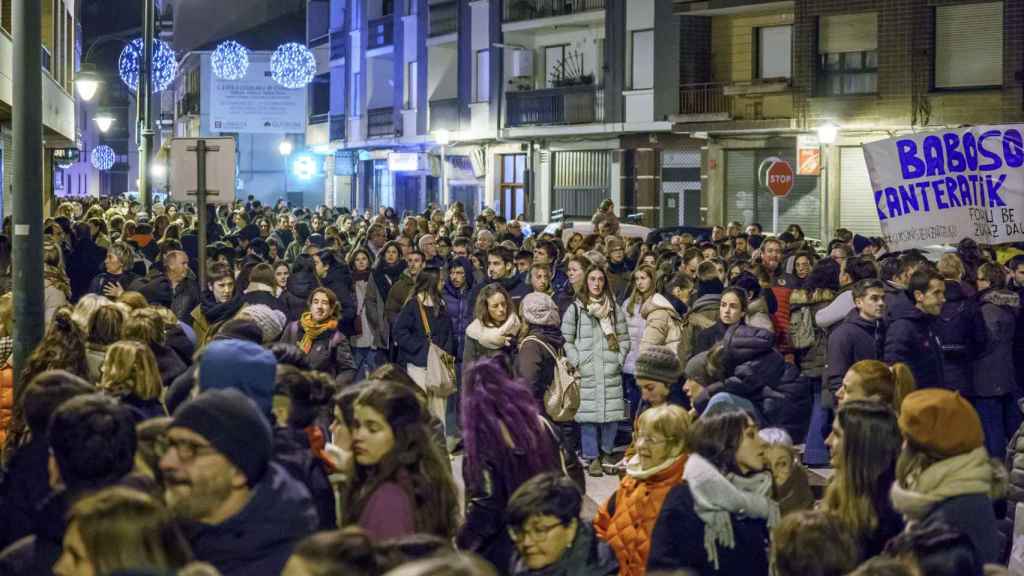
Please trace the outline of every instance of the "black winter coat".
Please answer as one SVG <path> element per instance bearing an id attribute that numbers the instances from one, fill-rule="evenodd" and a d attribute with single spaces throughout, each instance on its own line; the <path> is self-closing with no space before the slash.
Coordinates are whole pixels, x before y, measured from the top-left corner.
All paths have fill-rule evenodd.
<path id="1" fill-rule="evenodd" d="M 917 389 L 935 387 L 945 387 L 945 374 L 941 344 L 933 330 L 936 317 L 928 314 L 915 307 L 904 309 L 894 316 L 886 331 L 884 361 L 889 365 L 902 361 L 909 366 L 914 376 Z"/>
<path id="2" fill-rule="evenodd" d="M 989 289 L 977 294 L 977 300 L 981 319 L 987 334 L 985 347 L 977 356 L 973 366 L 974 374 L 973 388 L 969 393 L 975 396 L 986 397 L 995 397 L 1007 395 L 1018 396 L 1020 383 L 1016 379 L 1017 364 L 1024 362 L 1024 357 L 1014 356 L 1014 340 L 1020 316 L 1020 299 L 1017 293 L 1007 290 L 993 290 Z"/>
<path id="3" fill-rule="evenodd" d="M 396 362 L 399 366 L 404 368 L 407 363 L 423 368 L 427 367 L 427 357 L 429 348 L 425 330 L 421 319 L 417 297 L 412 297 L 402 308 L 395 322 L 392 334 L 398 348 Z M 450 353 L 454 353 L 455 343 L 450 318 L 444 309 L 437 311 L 437 302 L 434 307 L 425 307 L 433 343 Z"/>
<path id="4" fill-rule="evenodd" d="M 972 389 L 973 375 L 972 362 L 985 347 L 985 325 L 979 314 L 977 303 L 959 282 L 947 281 L 945 295 L 946 301 L 939 316 L 933 325 L 933 329 L 942 347 L 943 363 L 945 374 L 945 386 L 964 395 L 969 394 Z"/>
<path id="5" fill-rule="evenodd" d="M 210 563 L 224 576 L 250 576 L 280 573 L 298 542 L 315 531 L 318 523 L 318 516 L 308 490 L 276 463 L 271 463 L 262 479 L 251 490 L 251 497 L 239 513 L 219 524 L 213 525 L 191 522 L 184 524 L 185 533 L 197 560 Z"/>
<path id="6" fill-rule="evenodd" d="M 552 348 L 556 353 L 563 354 L 565 341 L 559 326 L 551 326 L 529 325 L 529 332 L 527 337 L 520 341 L 520 346 L 514 362 L 514 372 L 517 377 L 521 378 L 531 391 L 539 406 L 541 413 L 545 415 L 544 396 L 548 388 L 553 384 L 556 367 L 556 360 L 541 344 L 528 338 L 532 336 L 538 338 Z"/>
<path id="7" fill-rule="evenodd" d="M 322 280 L 322 285 L 332 290 L 337 298 L 341 313 L 339 321 L 339 328 L 347 337 L 355 334 L 356 301 L 353 291 L 353 283 L 351 273 L 347 266 L 337 265 L 330 268 L 326 275 Z"/>
<path id="8" fill-rule="evenodd" d="M 921 520 L 922 524 L 935 521 L 941 522 L 968 536 L 974 546 L 980 562 L 984 564 L 1006 563 L 1002 553 L 1006 543 L 998 530 L 992 500 L 984 493 L 971 493 L 947 499 L 937 505 Z"/>
<path id="9" fill-rule="evenodd" d="M 0 515 L 4 520 L 0 524 L 0 550 L 21 538 L 32 533 L 32 520 L 36 513 L 36 507 L 51 494 L 48 472 L 49 449 L 48 438 L 44 435 L 34 436 L 29 442 L 16 449 L 0 482 Z"/>
<path id="10" fill-rule="evenodd" d="M 319 519 L 318 530 L 329 530 L 337 528 L 337 522 L 334 491 L 329 481 L 327 472 L 323 462 L 315 456 L 311 448 L 309 438 L 305 430 L 288 427 L 275 427 L 273 434 L 273 461 L 279 464 L 296 480 L 302 482 L 310 493 Z"/>
<path id="11" fill-rule="evenodd" d="M 76 301 L 83 295 L 89 292 L 91 281 L 102 270 L 107 250 L 99 246 L 90 238 L 86 237 L 78 241 L 72 250 L 71 256 L 66 263 L 67 274 L 70 284 L 72 300 Z"/>
<path id="12" fill-rule="evenodd" d="M 710 564 L 704 544 L 705 525 L 696 513 L 694 497 L 688 484 L 682 482 L 671 490 L 664 501 L 653 530 L 647 568 L 648 572 L 690 569 L 703 576 L 715 574 L 753 576 L 769 576 L 769 564 L 767 553 L 769 533 L 766 520 L 734 515 L 730 516 L 735 545 L 732 549 L 719 544 L 717 550 L 719 564 L 718 571 Z"/>
<path id="13" fill-rule="evenodd" d="M 305 354 L 310 369 L 326 373 L 334 377 L 339 386 L 351 383 L 355 376 L 355 368 L 352 352 L 348 340 L 340 330 L 326 330 L 315 339 L 309 352 Z M 304 330 L 300 322 L 291 322 L 285 329 L 281 337 L 281 341 L 298 346 L 304 335 Z"/>
<path id="14" fill-rule="evenodd" d="M 311 270 L 290 275 L 287 282 L 286 289 L 279 297 L 282 306 L 285 310 L 289 322 L 297 321 L 306 310 L 309 298 L 313 290 L 321 285 L 319 280 Z"/>
<path id="15" fill-rule="evenodd" d="M 877 360 L 883 358 L 885 333 L 884 326 L 879 322 L 871 322 L 862 318 L 858 309 L 853 308 L 841 323 L 834 327 L 829 335 L 828 347 L 827 380 L 829 388 L 833 395 L 837 392 L 848 369 L 858 361 L 870 359 Z"/>
<path id="16" fill-rule="evenodd" d="M 90 293 L 105 296 L 103 289 L 107 284 L 119 284 L 125 290 L 129 290 L 132 283 L 134 283 L 138 277 L 134 273 L 127 271 L 117 275 L 111 274 L 104 271 L 95 276 L 89 286 L 88 291 Z"/>
<path id="17" fill-rule="evenodd" d="M 153 343 L 150 347 L 156 358 L 158 368 L 160 372 L 162 384 L 165 388 L 171 385 L 178 376 L 187 370 L 188 366 L 179 356 L 178 353 L 166 345 Z"/>

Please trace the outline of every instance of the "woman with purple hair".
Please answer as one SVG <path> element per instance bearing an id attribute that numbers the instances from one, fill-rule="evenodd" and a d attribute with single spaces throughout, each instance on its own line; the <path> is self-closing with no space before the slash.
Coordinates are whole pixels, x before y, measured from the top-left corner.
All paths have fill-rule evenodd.
<path id="1" fill-rule="evenodd" d="M 465 372 L 461 401 L 461 417 L 465 452 L 463 466 L 463 477 L 466 490 L 466 520 L 456 540 L 460 548 L 476 552 L 497 566 L 506 566 L 515 548 L 504 526 L 504 513 L 509 497 L 522 483 L 540 473 L 560 470 L 562 459 L 557 438 L 552 428 L 542 417 L 532 394 L 525 384 L 509 376 L 502 358 L 488 358 L 476 362 Z"/>

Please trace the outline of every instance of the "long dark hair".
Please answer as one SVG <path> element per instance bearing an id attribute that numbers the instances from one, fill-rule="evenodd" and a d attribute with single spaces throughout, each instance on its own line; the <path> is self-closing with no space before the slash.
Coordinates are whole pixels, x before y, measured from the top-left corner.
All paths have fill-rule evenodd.
<path id="1" fill-rule="evenodd" d="M 459 525 L 458 514 L 459 506 L 457 489 L 451 474 L 447 458 L 434 443 L 430 431 L 425 424 L 420 402 L 408 387 L 394 382 L 370 381 L 356 401 L 356 405 L 373 409 L 383 416 L 390 426 L 394 437 L 394 448 L 374 466 L 363 466 L 356 462 L 353 478 L 342 500 L 346 524 L 351 524 L 357 519 L 378 487 L 387 482 L 395 482 L 403 488 L 413 502 L 416 532 L 427 533 L 449 538 L 454 537 Z"/>
<path id="2" fill-rule="evenodd" d="M 551 436 L 544 428 L 536 401 L 528 388 L 520 381 L 509 376 L 500 358 L 488 358 L 475 363 L 466 371 L 461 396 L 461 418 L 465 450 L 464 468 L 467 478 L 482 482 L 482 461 L 487 460 L 498 462 L 500 476 L 506 483 L 508 493 L 536 474 L 558 469 L 559 457 Z"/>
<path id="3" fill-rule="evenodd" d="M 898 425 L 896 413 L 886 404 L 870 400 L 853 400 L 843 403 L 836 416 L 843 433 L 843 449 L 839 458 L 839 466 L 826 491 L 824 502 L 826 508 L 841 517 L 861 537 L 869 536 L 877 527 L 879 512 L 890 507 L 888 500 L 889 490 L 895 476 L 896 462 L 901 450 L 902 438 Z"/>

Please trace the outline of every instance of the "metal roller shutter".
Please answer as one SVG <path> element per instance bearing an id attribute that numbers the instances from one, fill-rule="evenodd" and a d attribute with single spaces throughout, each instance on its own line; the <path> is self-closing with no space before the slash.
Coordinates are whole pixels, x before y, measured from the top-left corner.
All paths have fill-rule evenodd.
<path id="1" fill-rule="evenodd" d="M 764 159 L 774 156 L 787 161 L 795 168 L 796 162 L 794 149 L 765 149 L 761 150 L 749 150 L 727 151 L 726 196 L 726 220 L 739 220 L 746 224 L 758 221 L 766 231 L 772 231 L 773 197 L 769 191 L 757 186 L 757 168 Z M 806 236 L 821 239 L 821 199 L 818 176 L 796 176 L 793 188 L 789 195 L 779 201 L 779 215 L 778 232 L 782 233 L 791 224 L 798 224 Z"/>
<path id="2" fill-rule="evenodd" d="M 1003 84 L 1003 19 L 1004 11 L 1003 2 L 961 3 L 957 5 L 935 7 L 935 76 L 934 83 L 937 88 L 957 88 L 987 86 L 998 86 Z"/>
<path id="3" fill-rule="evenodd" d="M 725 184 L 726 196 L 726 207 L 725 211 L 726 221 L 738 221 L 746 225 L 756 221 L 766 225 L 762 220 L 763 216 L 757 213 L 757 207 L 755 203 L 756 176 L 755 155 L 753 150 L 727 150 L 726 155 L 726 180 Z"/>
<path id="4" fill-rule="evenodd" d="M 840 182 L 840 226 L 848 229 L 857 234 L 874 237 L 881 236 L 880 226 L 873 200 L 873 193 L 863 152 L 860 147 L 842 147 L 841 151 Z"/>
<path id="5" fill-rule="evenodd" d="M 610 151 L 560 151 L 553 153 L 554 166 L 553 170 L 552 203 L 552 210 L 563 209 L 566 217 L 590 218 L 594 213 L 603 199 L 610 197 L 611 155 Z"/>

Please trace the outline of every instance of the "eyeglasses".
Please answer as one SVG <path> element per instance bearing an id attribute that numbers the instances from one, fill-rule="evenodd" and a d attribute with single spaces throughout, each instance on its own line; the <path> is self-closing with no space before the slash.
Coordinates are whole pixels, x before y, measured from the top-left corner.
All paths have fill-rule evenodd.
<path id="1" fill-rule="evenodd" d="M 166 437 L 161 437 L 154 443 L 154 449 L 157 455 L 161 458 L 173 449 L 177 452 L 178 458 L 184 463 L 190 462 L 199 456 L 217 452 L 212 446 L 181 440 L 176 440 Z"/>
<path id="2" fill-rule="evenodd" d="M 556 528 L 564 526 L 561 522 L 557 522 L 544 527 L 531 527 L 509 528 L 509 535 L 513 541 L 521 543 L 529 539 L 535 542 L 542 541 Z"/>
<path id="3" fill-rule="evenodd" d="M 665 444 L 668 440 L 666 438 L 649 436 L 638 436 L 635 441 L 635 444 L 639 446 L 642 444 L 654 446 Z"/>

